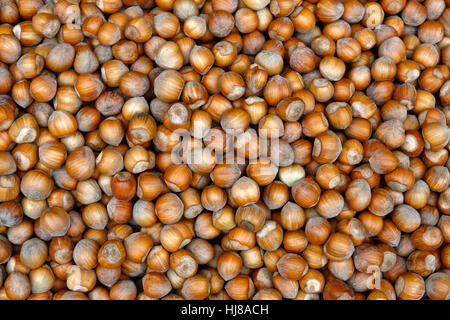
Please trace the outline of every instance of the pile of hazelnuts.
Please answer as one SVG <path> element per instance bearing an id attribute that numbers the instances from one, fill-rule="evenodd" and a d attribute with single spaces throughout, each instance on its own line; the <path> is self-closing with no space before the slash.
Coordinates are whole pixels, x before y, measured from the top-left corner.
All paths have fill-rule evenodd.
<path id="1" fill-rule="evenodd" d="M 175 299 L 296 300 L 450 300 L 450 0 L 1 0 L 0 5 L 0 299 L 93 300 Z"/>

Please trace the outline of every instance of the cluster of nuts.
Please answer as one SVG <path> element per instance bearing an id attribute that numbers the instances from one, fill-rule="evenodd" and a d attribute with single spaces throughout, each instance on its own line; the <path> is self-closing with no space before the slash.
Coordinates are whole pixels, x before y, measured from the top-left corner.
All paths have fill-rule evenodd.
<path id="1" fill-rule="evenodd" d="M 450 296 L 450 128 L 450 0 L 141 0 L 1 0 L 0 5 L 0 299 L 344 299 L 359 300 L 428 299 L 449 300 Z"/>

